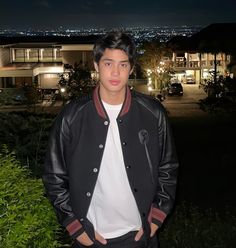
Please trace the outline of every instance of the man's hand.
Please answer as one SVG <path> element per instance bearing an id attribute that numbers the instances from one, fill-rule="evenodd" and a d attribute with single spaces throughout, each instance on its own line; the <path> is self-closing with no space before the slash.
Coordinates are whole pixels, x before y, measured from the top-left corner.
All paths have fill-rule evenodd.
<path id="1" fill-rule="evenodd" d="M 143 228 L 141 228 L 138 232 L 135 237 L 135 241 L 139 241 L 141 237 L 143 234 Z"/>
<path id="2" fill-rule="evenodd" d="M 158 230 L 158 226 L 156 224 L 152 223 L 150 224 L 151 232 L 150 237 L 153 237 L 157 230 Z"/>
<path id="3" fill-rule="evenodd" d="M 86 232 L 83 232 L 82 234 L 77 237 L 77 241 L 83 245 L 86 246 L 90 246 L 94 243 L 89 237 Z M 95 239 L 99 241 L 101 243 L 105 245 L 106 243 L 107 245 L 107 242 L 101 235 L 96 232 L 95 233 Z"/>
<path id="4" fill-rule="evenodd" d="M 99 233 L 95 232 L 95 236 L 96 240 L 105 245 L 107 244 L 107 240 L 102 237 Z"/>
<path id="5" fill-rule="evenodd" d="M 85 246 L 89 246 L 93 244 L 93 242 L 89 237 L 86 232 L 84 232 L 76 238 L 78 242 Z"/>

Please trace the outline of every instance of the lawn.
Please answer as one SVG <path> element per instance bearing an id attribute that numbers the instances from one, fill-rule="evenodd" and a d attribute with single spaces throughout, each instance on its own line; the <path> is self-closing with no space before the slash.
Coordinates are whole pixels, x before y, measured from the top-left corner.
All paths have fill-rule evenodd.
<path id="1" fill-rule="evenodd" d="M 205 117 L 191 118 L 182 117 L 170 119 L 172 126 L 175 139 L 176 147 L 180 163 L 179 178 L 177 200 L 185 200 L 203 208 L 212 208 L 221 211 L 227 206 L 234 206 L 236 203 L 235 190 L 236 192 L 236 182 L 235 178 L 236 168 L 236 158 L 235 154 L 236 140 L 236 117 L 232 116 L 216 115 L 210 115 Z"/>

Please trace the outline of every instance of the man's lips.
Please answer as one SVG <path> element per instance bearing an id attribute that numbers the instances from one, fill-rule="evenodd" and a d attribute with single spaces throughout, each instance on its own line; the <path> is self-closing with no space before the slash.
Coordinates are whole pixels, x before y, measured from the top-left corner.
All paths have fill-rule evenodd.
<path id="1" fill-rule="evenodd" d="M 118 85 L 120 82 L 120 80 L 109 80 L 109 83 L 113 85 Z"/>

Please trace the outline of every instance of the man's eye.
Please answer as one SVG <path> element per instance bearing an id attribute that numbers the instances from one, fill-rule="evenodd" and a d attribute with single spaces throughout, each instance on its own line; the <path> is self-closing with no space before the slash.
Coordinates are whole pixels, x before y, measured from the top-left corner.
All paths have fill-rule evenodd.
<path id="1" fill-rule="evenodd" d="M 110 66 L 112 64 L 109 62 L 105 62 L 105 66 Z"/>
<path id="2" fill-rule="evenodd" d="M 120 65 L 123 67 L 125 68 L 129 65 L 125 63 Z"/>

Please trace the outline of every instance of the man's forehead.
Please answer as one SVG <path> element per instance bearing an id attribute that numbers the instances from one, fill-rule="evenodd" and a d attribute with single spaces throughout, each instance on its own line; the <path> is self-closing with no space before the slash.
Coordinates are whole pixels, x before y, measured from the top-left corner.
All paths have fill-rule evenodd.
<path id="1" fill-rule="evenodd" d="M 128 57 L 128 55 L 124 50 L 120 49 L 114 49 L 106 48 L 103 54 L 104 55 L 110 55 L 119 56 L 123 56 Z"/>
<path id="2" fill-rule="evenodd" d="M 120 49 L 111 49 L 107 48 L 107 50 L 106 48 L 101 59 L 104 60 L 118 61 L 129 62 L 129 58 L 125 51 L 124 51 Z"/>

